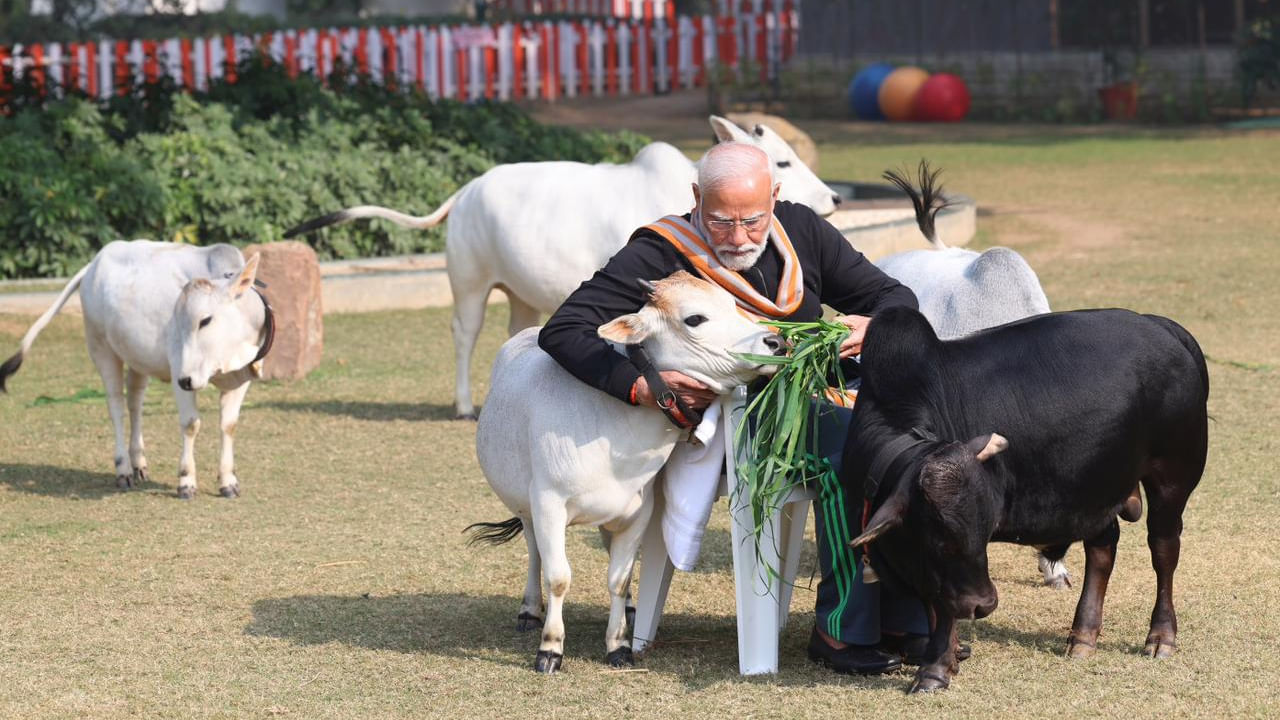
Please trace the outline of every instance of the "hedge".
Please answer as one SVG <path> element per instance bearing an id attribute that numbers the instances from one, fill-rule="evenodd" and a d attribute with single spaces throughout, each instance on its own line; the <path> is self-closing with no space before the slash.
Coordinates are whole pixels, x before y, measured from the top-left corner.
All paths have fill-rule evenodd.
<path id="1" fill-rule="evenodd" d="M 593 162 L 629 160 L 647 139 L 631 133 L 608 134 L 542 126 L 513 105 L 434 102 L 420 94 L 395 93 L 368 82 L 343 83 L 338 72 L 328 88 L 309 78 L 289 79 L 282 68 L 257 58 L 240 63 L 238 83 L 217 85 L 202 95 L 189 95 L 168 84 L 140 86 L 102 106 L 80 96 L 47 102 L 30 88 L 20 88 L 9 104 L 11 116 L 0 118 L 0 278 L 67 276 L 86 263 L 101 246 L 115 239 L 152 238 L 200 244 L 227 242 L 239 245 L 278 240 L 283 230 L 318 214 L 357 204 L 379 204 L 418 214 L 430 212 L 458 188 L 496 163 L 554 159 Z M 443 228 L 416 232 L 375 220 L 324 230 L 308 237 L 322 259 L 349 258 L 440 250 Z"/>

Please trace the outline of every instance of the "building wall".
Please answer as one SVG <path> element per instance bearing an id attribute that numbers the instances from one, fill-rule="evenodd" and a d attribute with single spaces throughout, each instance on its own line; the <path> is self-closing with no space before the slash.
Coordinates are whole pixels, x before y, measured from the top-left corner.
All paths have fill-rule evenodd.
<path id="1" fill-rule="evenodd" d="M 931 53 L 927 55 L 874 53 L 848 56 L 809 56 L 794 60 L 784 84 L 789 114 L 833 117 L 848 117 L 847 88 L 856 71 L 872 63 L 919 64 L 931 72 L 953 72 L 963 77 L 973 98 L 972 118 L 1059 121 L 1099 118 L 1102 109 L 1097 90 L 1109 81 L 1101 51 L 1069 50 L 1033 53 L 989 52 Z M 1219 47 L 1206 50 L 1153 48 L 1144 53 L 1134 75 L 1139 85 L 1139 115 L 1144 119 L 1158 121 L 1204 120 L 1210 107 L 1240 106 L 1239 86 L 1235 76 L 1235 49 Z"/>
<path id="2" fill-rule="evenodd" d="M 801 3 L 801 33 L 799 52 L 803 55 L 838 57 L 883 53 L 903 56 L 980 51 L 1042 51 L 1051 49 L 1050 0 L 896 0 L 889 2 L 870 0 L 807 0 Z"/>

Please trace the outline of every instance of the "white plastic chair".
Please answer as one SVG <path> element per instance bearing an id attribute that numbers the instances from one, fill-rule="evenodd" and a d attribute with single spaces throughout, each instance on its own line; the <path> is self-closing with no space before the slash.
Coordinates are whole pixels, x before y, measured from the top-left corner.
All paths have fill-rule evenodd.
<path id="1" fill-rule="evenodd" d="M 731 530 L 737 613 L 737 627 L 740 674 L 751 675 L 777 672 L 779 635 L 787 621 L 794 580 L 798 569 L 809 505 L 816 495 L 811 489 L 800 487 L 793 489 L 763 528 L 758 558 L 750 530 L 754 524 L 751 509 L 745 498 L 728 491 L 737 484 L 734 434 L 746 410 L 746 388 L 740 386 L 723 399 L 723 422 L 727 423 L 725 437 L 725 473 L 717 494 L 731 497 Z M 632 647 L 638 654 L 655 638 L 674 569 L 663 538 L 661 524 L 663 500 L 659 482 L 654 484 L 655 506 L 641 546 L 642 555 Z M 769 581 L 762 563 L 777 569 L 781 577 Z"/>

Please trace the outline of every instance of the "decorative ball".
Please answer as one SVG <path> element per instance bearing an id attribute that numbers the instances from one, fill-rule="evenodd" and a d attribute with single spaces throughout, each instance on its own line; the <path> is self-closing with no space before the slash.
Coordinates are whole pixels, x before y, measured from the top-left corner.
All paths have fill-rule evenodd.
<path id="1" fill-rule="evenodd" d="M 884 63 L 870 65 L 857 73 L 851 82 L 848 91 L 849 106 L 858 118 L 866 120 L 883 120 L 884 116 L 880 111 L 878 95 L 882 82 L 895 69 L 892 65 Z"/>
<path id="2" fill-rule="evenodd" d="M 927 72 L 915 66 L 906 66 L 897 69 L 886 76 L 878 91 L 878 101 L 880 109 L 884 116 L 890 120 L 903 121 L 912 119 L 916 94 L 929 77 Z"/>
<path id="3" fill-rule="evenodd" d="M 915 112 L 915 119 L 930 122 L 957 122 L 965 117 L 971 106 L 971 99 L 969 91 L 963 79 L 956 75 L 948 73 L 939 73 L 931 76 L 921 85 L 916 95 Z"/>

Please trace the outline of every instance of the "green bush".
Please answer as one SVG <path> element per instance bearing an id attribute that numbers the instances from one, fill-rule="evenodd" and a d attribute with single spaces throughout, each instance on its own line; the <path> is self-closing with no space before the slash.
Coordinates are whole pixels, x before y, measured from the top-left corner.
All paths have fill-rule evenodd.
<path id="1" fill-rule="evenodd" d="M 51 106 L 47 112 L 26 111 L 0 124 L 0 277 L 57 276 L 74 272 L 104 244 L 121 237 L 129 238 L 152 235 L 163 227 L 165 197 L 147 160 L 118 145 L 109 135 L 109 120 L 92 105 L 74 98 Z"/>
<path id="2" fill-rule="evenodd" d="M 31 92 L 12 101 L 13 114 L 0 122 L 0 278 L 67 275 L 77 271 L 107 241 L 142 237 L 200 244 L 227 242 L 239 245 L 278 240 L 283 230 L 311 217 L 352 205 L 378 204 L 421 215 L 431 211 L 464 184 L 497 163 L 554 159 L 623 163 L 647 141 L 636 134 L 585 133 L 539 125 L 513 105 L 434 102 L 419 93 L 395 93 L 361 79 L 335 74 L 329 90 L 313 79 L 289 80 L 281 68 L 255 59 L 241 63 L 237 85 L 219 84 L 202 96 L 185 95 L 168 84 L 137 87 L 101 106 L 76 96 L 51 102 Z M 422 232 L 375 220 L 323 230 L 305 238 L 325 260 L 441 250 L 444 228 Z"/>
<path id="3" fill-rule="evenodd" d="M 1280 14 L 1272 18 L 1260 18 L 1254 21 L 1242 32 L 1238 47 L 1237 68 L 1241 83 L 1241 100 L 1245 107 L 1250 106 L 1256 98 L 1260 85 L 1274 90 L 1280 88 Z"/>

